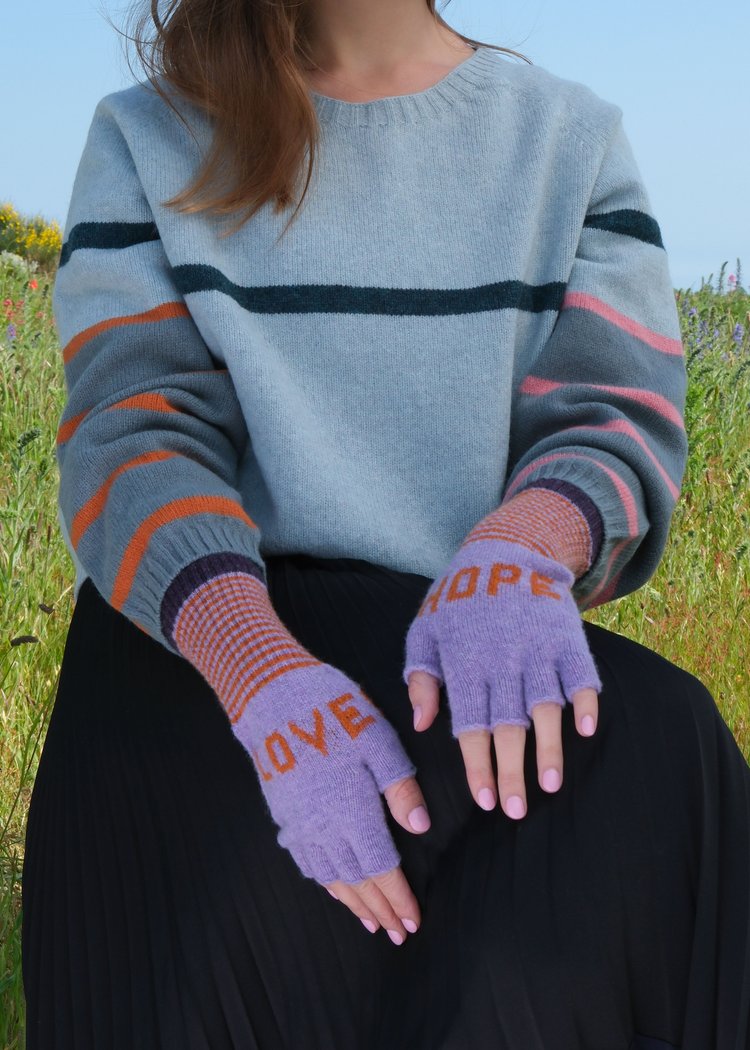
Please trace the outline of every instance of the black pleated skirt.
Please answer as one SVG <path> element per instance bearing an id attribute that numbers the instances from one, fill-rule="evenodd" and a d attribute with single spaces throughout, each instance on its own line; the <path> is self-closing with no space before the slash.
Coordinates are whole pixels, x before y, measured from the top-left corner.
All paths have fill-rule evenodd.
<path id="1" fill-rule="evenodd" d="M 525 748 L 528 815 L 515 822 L 499 809 L 483 812 L 472 798 L 443 692 L 439 715 L 428 732 L 416 733 L 402 672 L 405 634 L 431 581 L 352 559 L 321 559 L 300 555 L 267 558 L 269 591 L 277 613 L 302 644 L 355 679 L 394 725 L 413 760 L 433 823 L 429 832 L 413 836 L 383 810 L 423 916 L 419 931 L 397 947 L 382 929 L 371 935 L 350 911 L 313 880 L 304 878 L 277 838 L 253 766 L 208 684 L 192 666 L 143 633 L 106 602 L 88 579 L 80 590 L 67 637 L 58 689 L 30 803 L 23 874 L 23 979 L 27 1005 L 27 1050 L 668 1050 L 750 1050 L 750 769 L 707 689 L 692 675 L 632 640 L 584 622 L 585 631 L 603 682 L 598 729 L 591 739 L 577 734 L 570 703 L 562 711 L 564 785 L 551 795 L 538 786 L 533 724 Z"/>

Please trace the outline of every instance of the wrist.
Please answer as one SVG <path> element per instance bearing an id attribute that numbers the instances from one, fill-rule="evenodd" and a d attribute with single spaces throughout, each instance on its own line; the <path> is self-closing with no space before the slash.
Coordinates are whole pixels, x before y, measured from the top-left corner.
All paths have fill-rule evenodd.
<path id="1" fill-rule="evenodd" d="M 516 494 L 480 521 L 467 536 L 464 542 L 492 538 L 510 541 L 535 551 L 566 566 L 578 580 L 590 568 L 593 552 L 592 534 L 586 518 L 582 512 L 570 499 L 558 492 L 547 488 L 529 487 Z"/>
<path id="2" fill-rule="evenodd" d="M 233 724 L 239 720 L 247 705 L 264 685 L 292 669 L 319 664 L 318 660 L 295 639 L 276 614 L 264 583 L 253 575 L 241 572 L 228 572 L 200 584 L 183 603 L 175 620 L 174 641 L 181 654 L 199 671 L 213 689 Z"/>

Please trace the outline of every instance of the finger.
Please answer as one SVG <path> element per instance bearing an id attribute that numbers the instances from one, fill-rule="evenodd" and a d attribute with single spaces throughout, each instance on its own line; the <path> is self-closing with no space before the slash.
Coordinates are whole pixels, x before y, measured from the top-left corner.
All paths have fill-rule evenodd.
<path id="1" fill-rule="evenodd" d="M 432 723 L 438 712 L 440 680 L 424 670 L 414 670 L 409 677 L 408 692 L 410 701 L 414 710 L 414 728 L 419 731 L 427 729 Z"/>
<path id="2" fill-rule="evenodd" d="M 381 928 L 374 911 L 366 904 L 358 892 L 356 886 L 337 881 L 326 887 L 331 895 L 342 903 L 359 918 L 363 925 L 370 933 L 374 933 Z"/>
<path id="3" fill-rule="evenodd" d="M 422 919 L 418 903 L 401 868 L 397 867 L 383 874 L 369 877 L 353 886 L 365 907 L 371 911 L 377 922 L 386 930 L 394 943 L 402 943 L 410 931 L 405 922 L 417 929 Z"/>
<path id="4" fill-rule="evenodd" d="M 558 669 L 565 696 L 570 702 L 574 702 L 574 695 L 580 692 L 588 693 L 585 710 L 578 719 L 578 709 L 576 705 L 576 723 L 580 733 L 583 729 L 582 720 L 588 714 L 594 718 L 594 730 L 596 726 L 598 706 L 592 710 L 590 693 L 598 694 L 603 687 L 594 662 L 593 656 L 586 645 L 576 645 L 571 642 L 564 649 L 558 661 Z M 584 732 L 582 735 L 591 735 Z"/>
<path id="5" fill-rule="evenodd" d="M 386 787 L 383 793 L 391 813 L 396 821 L 407 830 L 413 833 L 422 833 L 430 828 L 431 822 L 423 794 L 415 778 L 411 776 Z"/>
<path id="6" fill-rule="evenodd" d="M 597 727 L 599 706 L 598 693 L 592 688 L 579 689 L 572 697 L 575 715 L 575 721 L 579 734 L 586 736 L 592 736 Z M 585 720 L 592 719 L 590 724 Z"/>
<path id="7" fill-rule="evenodd" d="M 470 791 L 479 806 L 486 810 L 493 809 L 496 802 L 495 779 L 491 761 L 491 735 L 489 730 L 476 729 L 460 732 L 457 738 L 461 749 Z"/>
<path id="8" fill-rule="evenodd" d="M 555 792 L 561 787 L 563 774 L 563 757 L 561 732 L 562 712 L 561 703 L 546 701 L 535 704 L 531 709 L 530 713 L 535 727 L 537 768 L 539 785 L 546 791 Z"/>
<path id="9" fill-rule="evenodd" d="M 524 778 L 524 754 L 527 735 L 527 728 L 523 725 L 505 724 L 501 723 L 494 728 L 493 735 L 498 768 L 498 785 L 501 805 L 505 813 L 513 819 L 520 819 L 526 814 L 527 805 Z"/>

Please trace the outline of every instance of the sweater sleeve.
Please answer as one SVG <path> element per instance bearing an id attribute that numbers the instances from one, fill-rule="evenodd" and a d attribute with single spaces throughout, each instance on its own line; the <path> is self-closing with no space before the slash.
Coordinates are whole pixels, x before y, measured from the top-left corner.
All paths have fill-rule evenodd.
<path id="1" fill-rule="evenodd" d="M 127 142 L 104 97 L 97 105 L 75 178 L 52 297 L 53 312 L 62 350 L 67 398 L 58 425 L 56 451 L 59 474 L 58 513 L 75 557 L 105 599 L 146 633 L 177 654 L 172 630 L 180 607 L 198 585 L 228 571 L 247 573 L 266 583 L 258 527 L 245 510 L 236 486 L 238 463 L 250 437 L 230 374 L 207 346 L 178 290 Z"/>
<path id="2" fill-rule="evenodd" d="M 617 114 L 589 200 L 561 307 L 548 340 L 514 380 L 510 448 L 503 501 L 530 487 L 554 489 L 575 504 L 590 523 L 595 557 L 588 570 L 574 582 L 572 592 L 580 610 L 594 607 L 636 590 L 652 576 L 661 560 L 685 470 L 688 449 L 684 418 L 687 379 L 677 306 L 661 234 L 622 122 L 622 110 L 613 106 Z"/>

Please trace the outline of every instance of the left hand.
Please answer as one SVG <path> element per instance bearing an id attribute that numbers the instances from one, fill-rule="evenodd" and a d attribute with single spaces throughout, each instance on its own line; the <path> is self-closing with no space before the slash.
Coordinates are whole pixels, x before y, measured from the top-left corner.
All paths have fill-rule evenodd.
<path id="1" fill-rule="evenodd" d="M 573 572 L 561 563 L 509 540 L 485 539 L 463 544 L 442 576 L 433 583 L 406 637 L 406 661 L 403 674 L 413 708 L 421 707 L 421 719 L 414 725 L 420 732 L 430 727 L 437 713 L 440 684 L 445 684 L 451 712 L 452 731 L 462 750 L 470 791 L 480 806 L 480 792 L 489 788 L 492 800 L 482 808 L 493 809 L 495 799 L 489 737 L 494 737 L 498 768 L 498 787 L 503 810 L 511 817 L 520 818 L 527 812 L 523 773 L 526 732 L 534 719 L 539 784 L 546 791 L 556 791 L 562 782 L 561 715 L 566 699 L 574 704 L 577 730 L 584 736 L 594 732 L 598 713 L 598 695 L 602 687 L 570 588 L 574 580 Z M 583 719 L 591 715 L 594 727 L 586 734 Z M 544 776 L 552 769 L 554 777 L 545 783 Z"/>

